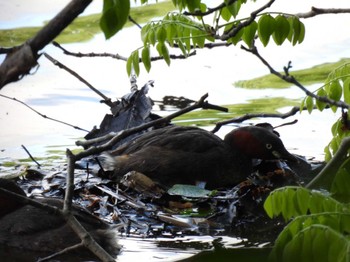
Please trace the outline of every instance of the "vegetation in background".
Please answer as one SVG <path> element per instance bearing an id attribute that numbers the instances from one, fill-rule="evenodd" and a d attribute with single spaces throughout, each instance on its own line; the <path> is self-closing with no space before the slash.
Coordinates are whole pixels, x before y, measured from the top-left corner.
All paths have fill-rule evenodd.
<path id="1" fill-rule="evenodd" d="M 339 61 L 332 63 L 326 63 L 314 66 L 310 68 L 306 69 L 291 71 L 291 73 L 297 80 L 305 85 L 309 85 L 318 83 L 322 83 L 327 77 L 331 71 L 340 66 L 346 63 L 350 62 L 350 58 L 344 58 Z M 291 84 L 283 80 L 272 74 L 267 75 L 247 80 L 243 80 L 235 82 L 234 85 L 237 87 L 252 89 L 271 88 L 287 88 L 291 86 Z"/>
<path id="2" fill-rule="evenodd" d="M 101 13 L 97 14 L 93 14 L 79 17 L 72 22 L 55 40 L 61 44 L 87 41 L 93 38 L 96 34 L 101 33 L 100 23 Z M 130 9 L 130 16 L 134 17 L 137 23 L 143 24 L 155 17 L 164 16 L 168 12 L 174 9 L 174 5 L 169 0 L 155 4 L 146 5 L 138 7 L 134 7 Z M 19 45 L 31 38 L 41 29 L 41 25 L 36 27 L 24 27 L 12 29 L 8 29 L 0 30 L 0 46 L 7 47 Z M 134 25 L 128 20 L 124 26 L 129 26 Z"/>

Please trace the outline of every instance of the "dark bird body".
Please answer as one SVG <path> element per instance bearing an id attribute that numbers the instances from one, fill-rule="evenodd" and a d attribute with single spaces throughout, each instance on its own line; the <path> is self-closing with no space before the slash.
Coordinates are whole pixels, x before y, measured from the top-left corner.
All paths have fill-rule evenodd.
<path id="1" fill-rule="evenodd" d="M 14 249 L 18 251 L 11 254 L 27 254 L 24 252 L 37 252 L 41 254 L 51 254 L 60 251 L 65 248 L 82 242 L 61 216 L 48 213 L 47 211 L 31 205 L 22 203 L 5 193 L 0 192 L 0 258 L 3 251 L 7 252 Z M 111 254 L 116 255 L 120 249 L 117 243 L 116 232 L 106 223 L 77 206 L 73 206 L 72 212 L 87 231 L 89 231 L 95 240 Z M 4 179 L 0 179 L 0 187 L 18 194 L 25 196 L 25 192 L 12 181 Z M 46 198 L 36 200 L 39 202 L 60 208 L 64 205 L 61 199 Z M 84 250 L 79 249 L 79 254 L 92 254 Z M 24 261 L 36 261 L 33 259 L 24 257 Z M 22 261 L 21 257 L 14 260 Z"/>
<path id="2" fill-rule="evenodd" d="M 224 140 L 210 132 L 196 127 L 171 126 L 151 131 L 128 143 L 118 148 L 107 156 L 107 161 L 114 169 L 114 177 L 120 177 L 133 170 L 140 172 L 148 176 L 155 181 L 166 186 L 171 186 L 174 184 L 194 184 L 197 182 L 206 182 L 207 188 L 215 188 L 235 185 L 245 179 L 252 172 L 252 159 L 282 159 L 295 160 L 295 157 L 287 151 L 279 137 L 272 132 L 264 128 L 255 126 L 243 127 L 235 129 L 225 136 Z"/>

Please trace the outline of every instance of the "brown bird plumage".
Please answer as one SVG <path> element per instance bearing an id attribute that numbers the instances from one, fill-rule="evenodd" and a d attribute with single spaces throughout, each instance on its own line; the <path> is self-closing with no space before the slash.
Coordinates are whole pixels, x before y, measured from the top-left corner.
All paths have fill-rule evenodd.
<path id="1" fill-rule="evenodd" d="M 169 126 L 164 128 L 151 131 L 124 145 L 107 155 L 107 161 L 114 170 L 114 178 L 120 177 L 132 170 L 140 172 L 148 176 L 152 179 L 166 186 L 171 186 L 174 184 L 193 184 L 197 182 L 206 182 L 207 188 L 215 188 L 235 185 L 245 179 L 252 172 L 252 159 L 283 159 L 295 161 L 297 159 L 287 151 L 279 137 L 272 132 L 264 128 L 253 126 L 243 127 L 235 129 L 225 136 L 224 140 L 210 132 L 196 127 Z"/>

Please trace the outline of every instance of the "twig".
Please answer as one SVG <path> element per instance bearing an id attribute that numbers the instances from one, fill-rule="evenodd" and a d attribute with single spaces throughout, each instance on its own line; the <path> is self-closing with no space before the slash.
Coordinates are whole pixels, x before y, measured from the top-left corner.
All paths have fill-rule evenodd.
<path id="1" fill-rule="evenodd" d="M 61 63 L 46 53 L 44 53 L 44 56 L 55 65 L 62 69 L 66 70 L 68 72 L 72 75 L 77 78 L 86 85 L 93 91 L 104 99 L 103 102 L 112 108 L 114 106 L 110 98 L 109 98 L 102 93 L 94 87 L 88 82 L 78 74 L 74 71 Z"/>
<path id="2" fill-rule="evenodd" d="M 7 96 L 2 94 L 0 94 L 0 96 L 17 102 L 25 106 L 42 117 L 46 119 L 50 120 L 66 125 L 74 128 L 75 129 L 87 132 L 90 132 L 87 130 L 74 125 L 67 123 L 63 121 L 52 118 L 45 115 L 39 112 L 24 102 L 13 97 L 13 98 Z"/>
<path id="3" fill-rule="evenodd" d="M 85 141 L 77 141 L 75 145 L 82 146 L 87 146 L 92 144 L 110 139 L 107 143 L 97 147 L 92 147 L 84 151 L 77 154 L 76 157 L 79 159 L 90 155 L 91 154 L 97 154 L 112 148 L 112 146 L 118 142 L 122 139 L 131 135 L 132 134 L 139 132 L 155 125 L 167 123 L 171 121 L 174 118 L 199 108 L 208 109 L 213 109 L 222 111 L 227 112 L 227 108 L 222 107 L 208 103 L 206 100 L 209 94 L 204 94 L 198 101 L 192 105 L 178 111 L 165 117 L 157 119 L 153 121 L 148 122 L 142 125 L 125 130 L 121 131 L 117 134 L 113 132 L 102 137 L 97 138 Z"/>
<path id="4" fill-rule="evenodd" d="M 32 161 L 36 163 L 39 169 L 41 167 L 40 162 L 39 164 L 27 149 L 24 145 L 21 145 L 21 146 L 29 156 L 32 160 Z"/>
<path id="5" fill-rule="evenodd" d="M 124 57 L 118 54 L 104 53 L 83 53 L 79 52 L 75 53 L 76 52 L 71 52 L 64 48 L 58 43 L 54 41 L 51 43 L 56 47 L 62 50 L 64 54 L 77 57 L 109 57 L 120 60 L 127 61 L 127 57 Z"/>
<path id="6" fill-rule="evenodd" d="M 139 24 L 129 15 L 128 17 L 129 21 L 133 23 L 135 25 L 140 29 L 142 29 L 142 26 Z"/>
<path id="7" fill-rule="evenodd" d="M 76 159 L 75 155 L 67 148 L 67 156 L 68 166 L 66 182 L 67 182 L 66 188 L 66 192 L 64 201 L 63 214 L 67 222 L 75 233 L 76 233 L 81 240 L 85 247 L 86 247 L 92 252 L 99 258 L 103 261 L 107 261 L 110 262 L 115 261 L 92 237 L 86 230 L 72 214 L 71 212 L 72 204 L 72 200 L 74 188 L 74 174 Z"/>
<path id="8" fill-rule="evenodd" d="M 75 250 L 79 248 L 84 247 L 83 243 L 79 243 L 79 244 L 74 245 L 66 248 L 60 251 L 43 258 L 40 258 L 36 261 L 40 262 L 49 261 L 54 258 L 58 256 L 62 255 L 69 252 L 73 250 Z"/>
<path id="9" fill-rule="evenodd" d="M 241 46 L 242 49 L 253 54 L 260 59 L 260 60 L 265 66 L 269 68 L 270 72 L 270 73 L 275 75 L 281 79 L 287 82 L 295 85 L 305 92 L 305 94 L 318 100 L 325 103 L 336 106 L 340 108 L 344 108 L 349 109 L 350 105 L 342 101 L 336 101 L 325 96 L 319 96 L 311 92 L 306 88 L 292 76 L 288 74 L 282 74 L 274 69 L 259 53 L 255 45 L 253 47 L 249 49 L 243 46 Z"/>
<path id="10" fill-rule="evenodd" d="M 128 58 L 120 55 L 119 54 L 103 53 L 87 53 L 75 52 L 71 52 L 64 48 L 58 43 L 53 41 L 53 45 L 58 48 L 62 50 L 64 54 L 72 56 L 81 58 L 84 57 L 108 57 L 119 60 L 127 61 Z M 169 57 L 172 59 L 185 59 L 191 56 L 197 55 L 196 54 L 196 50 L 195 50 L 190 53 L 185 56 L 186 55 L 175 55 L 171 54 Z M 150 58 L 150 61 L 164 60 L 162 56 L 154 56 Z M 143 62 L 141 58 L 139 58 L 139 62 Z M 175 48 L 178 45 L 174 45 Z M 194 48 L 193 46 L 190 48 Z"/>
<path id="11" fill-rule="evenodd" d="M 229 32 L 223 34 L 220 38 L 222 40 L 227 40 L 232 37 L 236 36 L 239 31 L 244 27 L 246 27 L 252 23 L 255 19 L 259 13 L 268 8 L 273 4 L 275 0 L 271 0 L 255 11 L 251 13 L 250 18 L 244 21 L 245 22 L 239 23 L 236 27 L 232 28 Z"/>

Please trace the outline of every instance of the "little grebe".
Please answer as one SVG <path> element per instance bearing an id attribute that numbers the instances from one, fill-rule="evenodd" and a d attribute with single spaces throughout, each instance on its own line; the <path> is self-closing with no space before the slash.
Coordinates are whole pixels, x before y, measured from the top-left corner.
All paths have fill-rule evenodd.
<path id="1" fill-rule="evenodd" d="M 215 188 L 233 186 L 247 178 L 252 173 L 252 159 L 260 159 L 265 160 L 282 159 L 292 161 L 298 161 L 295 157 L 287 151 L 279 137 L 271 131 L 263 127 L 253 126 L 242 127 L 235 129 L 226 135 L 224 140 L 210 132 L 196 127 L 171 126 L 151 131 L 121 146 L 112 152 L 105 154 L 105 163 L 114 169 L 113 178 L 119 178 L 130 171 L 139 171 L 164 186 L 171 186 L 175 184 L 194 184 L 198 182 L 205 182 L 207 188 Z"/>
<path id="2" fill-rule="evenodd" d="M 57 252 L 68 247 L 82 242 L 62 217 L 51 214 L 44 210 L 30 205 L 23 204 L 8 194 L 0 192 L 0 245 L 3 252 L 12 249 L 21 250 L 20 254 L 25 251 L 34 252 L 38 252 L 48 254 Z M 73 205 L 72 212 L 84 227 L 103 248 L 112 255 L 116 255 L 120 249 L 116 239 L 116 232 L 107 224 L 83 209 Z M 11 180 L 4 179 L 0 179 L 0 188 L 25 196 L 26 195 L 20 187 Z M 64 202 L 60 199 L 46 198 L 41 199 L 37 199 L 38 202 L 62 208 Z"/>

